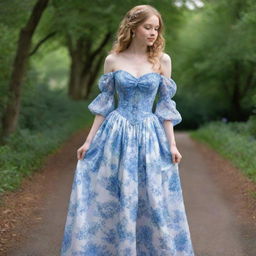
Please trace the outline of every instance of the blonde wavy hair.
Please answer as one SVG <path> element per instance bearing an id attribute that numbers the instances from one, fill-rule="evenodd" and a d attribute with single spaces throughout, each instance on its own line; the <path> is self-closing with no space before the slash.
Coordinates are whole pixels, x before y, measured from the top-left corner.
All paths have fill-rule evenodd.
<path id="1" fill-rule="evenodd" d="M 158 34 L 157 38 L 152 46 L 147 46 L 148 61 L 153 64 L 153 67 L 158 66 L 155 70 L 161 72 L 161 68 L 160 57 L 164 50 L 165 46 L 165 40 L 163 36 L 164 30 L 164 26 L 163 21 L 161 15 L 153 6 L 149 5 L 137 5 L 128 11 L 122 20 L 118 29 L 114 43 L 112 48 L 109 53 L 119 53 L 123 51 L 129 47 L 132 41 L 133 37 L 132 38 L 133 33 L 132 30 L 135 29 L 153 15 L 156 15 L 159 19 L 159 27 Z"/>

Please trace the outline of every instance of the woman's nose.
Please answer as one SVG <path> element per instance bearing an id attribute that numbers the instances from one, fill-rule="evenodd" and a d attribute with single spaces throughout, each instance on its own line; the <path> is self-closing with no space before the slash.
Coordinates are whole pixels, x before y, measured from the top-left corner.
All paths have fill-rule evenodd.
<path id="1" fill-rule="evenodd" d="M 151 32 L 150 34 L 153 38 L 156 34 L 155 32 Z"/>
<path id="2" fill-rule="evenodd" d="M 153 28 L 153 31 L 152 29 L 150 33 L 153 37 L 156 33 L 156 32 Z"/>

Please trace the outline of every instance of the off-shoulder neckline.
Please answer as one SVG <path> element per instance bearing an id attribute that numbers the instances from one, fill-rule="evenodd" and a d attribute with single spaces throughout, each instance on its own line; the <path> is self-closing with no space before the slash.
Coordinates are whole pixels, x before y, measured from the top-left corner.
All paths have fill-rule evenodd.
<path id="1" fill-rule="evenodd" d="M 157 72 L 149 72 L 142 75 L 138 77 L 134 76 L 134 75 L 127 71 L 122 69 L 118 69 L 118 70 L 108 72 L 103 74 L 103 75 L 107 75 L 112 74 L 119 72 L 124 72 L 128 74 L 135 79 L 138 80 L 147 75 L 151 74 L 155 74 L 160 76 L 161 77 L 172 80 L 174 79 L 170 78 L 169 78 Z"/>

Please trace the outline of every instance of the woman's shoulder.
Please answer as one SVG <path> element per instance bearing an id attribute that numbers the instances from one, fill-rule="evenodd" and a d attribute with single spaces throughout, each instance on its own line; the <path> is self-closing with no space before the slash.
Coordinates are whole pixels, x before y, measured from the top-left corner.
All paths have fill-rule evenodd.
<path id="1" fill-rule="evenodd" d="M 167 77 L 171 77 L 171 73 L 172 67 L 171 57 L 166 53 L 162 53 L 161 57 L 160 58 L 161 67 L 162 75 L 166 76 Z"/>
<path id="2" fill-rule="evenodd" d="M 109 64 L 113 63 L 116 59 L 116 54 L 115 53 L 111 53 L 107 55 L 105 59 L 105 62 Z"/>
<path id="3" fill-rule="evenodd" d="M 122 54 L 120 53 L 110 53 L 106 56 L 105 61 L 105 65 L 107 68 L 107 70 L 112 71 L 110 70 L 115 70 L 115 68 L 116 64 L 120 62 L 121 60 L 122 62 Z"/>
<path id="4" fill-rule="evenodd" d="M 117 58 L 116 54 L 115 53 L 112 53 L 108 54 L 105 58 L 104 65 L 104 69 L 105 73 L 107 72 L 111 72 L 114 68 Z"/>
<path id="5" fill-rule="evenodd" d="M 166 63 L 170 63 L 171 61 L 171 59 L 170 55 L 164 52 L 163 51 L 160 55 L 160 60 L 163 64 Z"/>

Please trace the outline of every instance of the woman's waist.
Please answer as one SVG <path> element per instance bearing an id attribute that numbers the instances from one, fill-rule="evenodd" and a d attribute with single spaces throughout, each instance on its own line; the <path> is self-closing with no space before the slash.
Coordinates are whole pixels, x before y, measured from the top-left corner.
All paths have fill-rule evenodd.
<path id="1" fill-rule="evenodd" d="M 115 110 L 116 111 L 121 115 L 127 119 L 130 122 L 134 124 L 141 122 L 146 118 L 155 116 L 153 112 L 152 113 L 152 109 L 148 110 L 143 110 L 139 108 L 134 107 L 130 108 L 126 108 L 118 106 Z"/>

